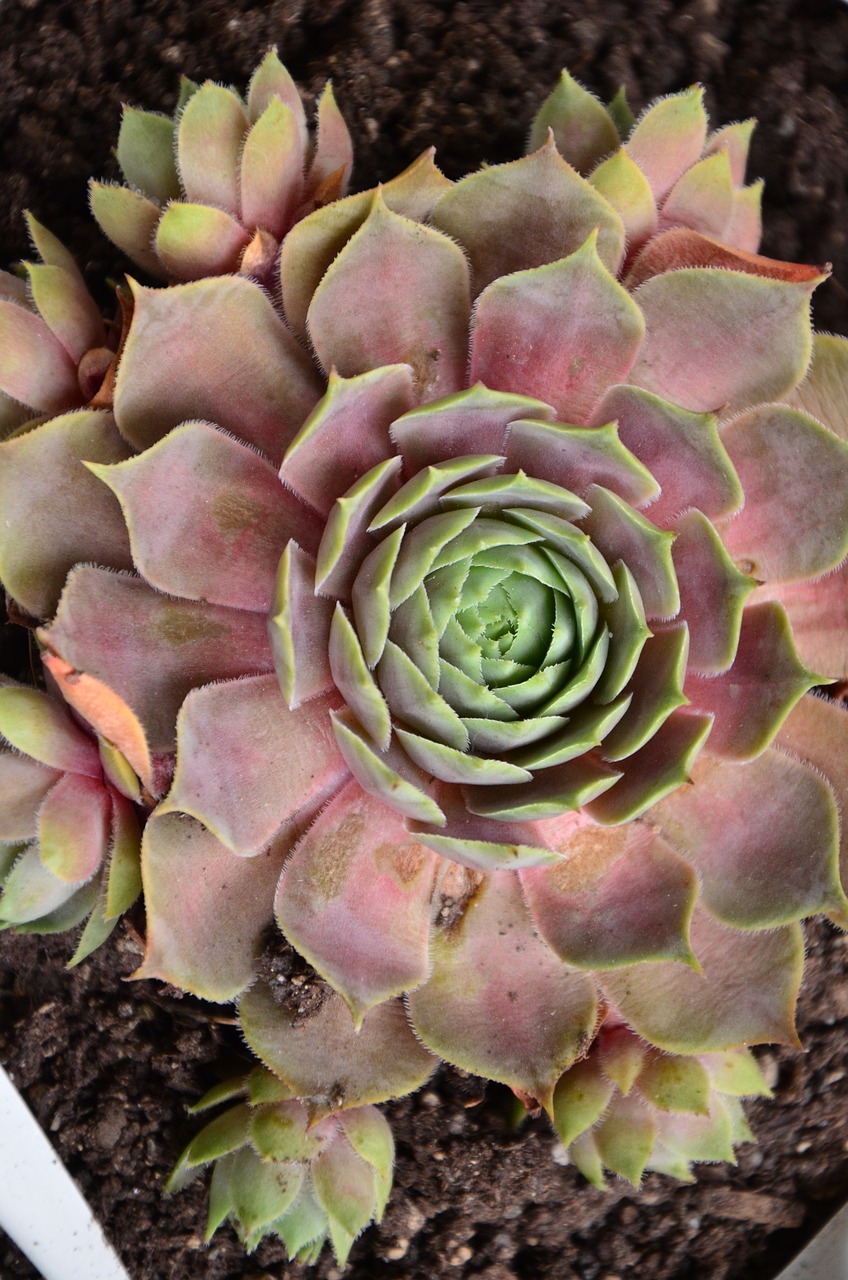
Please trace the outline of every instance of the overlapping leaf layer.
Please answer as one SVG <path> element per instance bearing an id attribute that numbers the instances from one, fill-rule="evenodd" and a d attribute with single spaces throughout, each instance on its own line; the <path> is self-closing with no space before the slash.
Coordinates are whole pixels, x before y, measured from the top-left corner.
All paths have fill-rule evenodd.
<path id="1" fill-rule="evenodd" d="M 240 997 L 245 1037 L 289 1092 L 272 1103 L 292 1133 L 309 1113 L 298 1155 L 264 1151 L 249 1104 L 220 1119 L 234 1144 L 198 1146 L 188 1164 L 219 1158 L 213 1219 L 233 1217 L 248 1243 L 275 1229 L 298 1256 L 329 1233 L 340 1256 L 381 1202 L 379 1187 L 342 1210 L 313 1171 L 364 1158 L 372 1181 L 389 1176 L 356 1146 L 332 1092 L 343 1076 L 346 1113 L 417 1086 L 437 1055 L 545 1107 L 590 1181 L 606 1167 L 636 1181 L 646 1166 L 687 1177 L 690 1160 L 728 1158 L 746 1132 L 735 1097 L 758 1090 L 745 1044 L 795 1041 L 794 1010 L 804 953 L 799 921 L 819 911 L 844 924 L 846 711 L 812 689 L 847 677 L 848 340 L 811 334 L 808 298 L 827 271 L 759 257 L 759 185 L 743 186 L 750 123 L 709 133 L 699 90 L 661 100 L 634 122 L 619 98 L 608 110 L 566 76 L 537 116 L 527 157 L 448 183 L 428 155 L 380 189 L 339 199 L 350 167 L 346 136 L 330 97 L 322 98 L 315 154 L 308 150 L 299 98 L 274 54 L 267 56 L 243 102 L 229 89 L 190 87 L 175 120 L 127 112 L 118 153 L 131 188 L 97 188 L 94 213 L 144 269 L 181 281 L 163 288 L 134 283 L 100 380 L 80 368 L 102 335 L 64 323 L 74 269 L 44 233 L 37 244 L 64 287 L 61 305 L 43 288 L 0 304 L 13 341 L 0 364 L 0 389 L 16 407 L 0 457 L 0 574 L 19 611 L 35 620 L 49 678 L 74 715 L 33 692 L 58 741 L 100 742 L 104 767 L 81 767 L 7 724 L 0 690 L 4 780 L 5 920 L 38 923 L 91 890 L 107 847 L 107 818 L 133 799 L 145 820 L 142 859 L 148 944 L 141 970 L 215 1001 Z M 258 954 L 272 922 L 334 991 L 306 1039 L 255 978 Z M 99 841 L 54 841 L 73 811 L 102 817 Z"/>

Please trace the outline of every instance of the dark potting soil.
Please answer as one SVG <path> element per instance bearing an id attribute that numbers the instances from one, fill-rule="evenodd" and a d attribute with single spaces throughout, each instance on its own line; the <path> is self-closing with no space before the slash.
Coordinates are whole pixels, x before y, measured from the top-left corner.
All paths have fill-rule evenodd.
<path id="1" fill-rule="evenodd" d="M 86 216 L 85 178 L 119 176 L 112 157 L 121 101 L 170 111 L 179 72 L 243 85 L 264 49 L 274 42 L 302 87 L 314 96 L 329 74 L 354 135 L 360 187 L 391 176 L 432 143 L 448 176 L 519 155 L 533 111 L 564 66 L 606 98 L 623 82 L 637 111 L 652 97 L 702 80 L 714 124 L 758 115 L 750 174 L 767 178 L 765 252 L 777 257 L 834 264 L 834 275 L 814 302 L 818 327 L 848 334 L 848 6 L 841 0 L 583 0 L 448 3 L 437 0 L 199 0 L 0 0 L 0 264 L 29 252 L 20 215 L 26 206 L 74 247 L 93 285 L 125 266 Z M 848 1003 L 844 939 L 824 923 L 808 926 L 810 953 L 798 1022 L 806 1053 L 778 1049 L 760 1054 L 776 1098 L 749 1107 L 760 1145 L 741 1147 L 738 1168 L 701 1166 L 692 1187 L 649 1176 L 639 1194 L 615 1179 L 606 1195 L 587 1187 L 573 1169 L 557 1162 L 556 1143 L 542 1121 L 511 1133 L 505 1092 L 491 1087 L 479 1106 L 477 1083 L 446 1069 L 416 1096 L 387 1107 L 399 1147 L 395 1191 L 384 1222 L 356 1243 L 346 1275 L 353 1280 L 471 1280 L 742 1280 L 753 1275 L 769 1280 L 848 1195 Z M 226 1008 L 211 1010 L 156 983 L 127 984 L 140 953 L 132 930 L 121 924 L 112 941 L 75 972 L 62 968 L 72 949 L 68 940 L 0 937 L 0 1059 L 5 1063 L 122 1253 L 133 1280 L 255 1280 L 339 1276 L 329 1254 L 311 1274 L 284 1262 L 282 1248 L 268 1242 L 248 1260 L 227 1227 L 203 1248 L 204 1193 L 200 1185 L 166 1201 L 160 1191 L 174 1158 L 195 1127 L 183 1107 L 244 1060 Z M 0 1278 L 34 1277 L 35 1272 L 0 1234 Z M 2 629 L 2 670 L 21 676 L 29 659 Z"/>

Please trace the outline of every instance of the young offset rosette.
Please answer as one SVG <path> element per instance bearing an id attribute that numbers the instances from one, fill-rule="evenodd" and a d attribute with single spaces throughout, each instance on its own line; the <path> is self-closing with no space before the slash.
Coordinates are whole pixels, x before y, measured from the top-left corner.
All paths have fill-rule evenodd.
<path id="1" fill-rule="evenodd" d="M 28 214 L 27 227 L 41 261 L 23 263 L 20 276 L 0 270 L 0 439 L 28 423 L 68 411 L 109 395 L 109 377 L 116 360 L 115 334 L 107 329 L 73 256 L 55 236 Z"/>
<path id="2" fill-rule="evenodd" d="M 633 201 L 582 177 L 570 163 L 566 108 L 530 156 L 448 183 L 427 156 L 379 191 L 354 195 L 303 216 L 281 242 L 278 295 L 235 273 L 153 290 L 133 283 L 134 311 L 109 410 L 66 415 L 0 447 L 1 575 L 41 619 L 46 664 L 69 703 L 122 753 L 158 806 L 144 829 L 143 872 L 149 931 L 141 976 L 158 976 L 215 1001 L 237 998 L 247 1040 L 276 1073 L 268 1044 L 291 1030 L 255 974 L 271 920 L 335 990 L 332 1043 L 397 1017 L 402 994 L 418 1037 L 435 1054 L 553 1109 L 556 1083 L 585 1053 L 611 1007 L 649 1046 L 686 1059 L 763 1041 L 796 1042 L 793 1015 L 804 956 L 799 920 L 818 911 L 848 919 L 839 873 L 839 808 L 846 789 L 846 710 L 810 690 L 846 674 L 846 339 L 811 338 L 808 299 L 825 271 L 761 258 L 736 217 L 744 130 L 709 136 L 700 95 L 691 91 L 656 103 L 610 151 Z M 730 222 L 704 230 L 686 218 L 682 186 L 721 188 L 731 166 Z M 48 448 L 54 473 L 78 478 L 59 514 L 42 460 Z M 639 242 L 630 217 L 647 182 L 656 216 Z M 396 1049 L 380 1038 L 372 1060 L 388 1071 Z M 79 563 L 59 594 L 69 545 Z M 98 428 L 102 453 L 87 450 L 83 431 Z M 572 119 L 584 129 L 588 99 L 579 95 Z"/>
<path id="3" fill-rule="evenodd" d="M 305 113 L 295 82 L 272 49 L 255 69 L 245 100 L 234 90 L 208 81 L 200 86 L 184 78 L 174 118 L 125 106 L 116 155 L 127 185 L 91 183 L 91 210 L 103 230 L 134 262 L 155 277 L 187 280 L 238 271 L 271 286 L 281 239 L 300 216 L 346 193 L 352 166 L 352 143 L 328 82 L 318 101 L 316 139 L 311 143 Z"/>
<path id="4" fill-rule="evenodd" d="M 125 761 L 110 744 L 83 731 L 60 702 L 40 691 L 4 681 L 0 690 L 0 928 L 15 927 L 18 931 L 48 933 L 71 929 L 88 919 L 71 963 L 80 963 L 108 937 L 121 914 L 133 904 L 140 891 L 140 827 L 133 802 L 139 798 L 137 783 Z"/>
<path id="5" fill-rule="evenodd" d="M 259 1066 L 247 1076 L 213 1088 L 190 1110 L 194 1115 L 237 1099 L 242 1100 L 207 1124 L 188 1145 L 171 1176 L 167 1191 L 183 1189 L 202 1167 L 214 1163 L 206 1237 L 207 1242 L 226 1219 L 232 1222 L 243 1244 L 252 1252 L 266 1236 L 273 1234 L 283 1241 L 291 1261 L 315 1262 L 328 1238 L 338 1261 L 344 1265 L 355 1238 L 373 1221 L 380 1222 L 391 1190 L 394 1144 L 389 1124 L 374 1106 L 361 1106 L 314 1117 L 307 1102 L 297 1097 L 272 1073 Z"/>
<path id="6" fill-rule="evenodd" d="M 705 1161 L 733 1161 L 735 1144 L 754 1140 L 739 1099 L 752 1096 L 771 1096 L 752 1052 L 744 1047 L 698 1056 L 680 1056 L 657 1052 L 613 1017 L 607 1017 L 587 1056 L 562 1075 L 554 1094 L 553 1123 L 574 1164 L 594 1186 L 603 1187 L 605 1168 L 638 1186 L 645 1170 L 664 1173 L 683 1181 L 694 1181 L 690 1164 Z"/>

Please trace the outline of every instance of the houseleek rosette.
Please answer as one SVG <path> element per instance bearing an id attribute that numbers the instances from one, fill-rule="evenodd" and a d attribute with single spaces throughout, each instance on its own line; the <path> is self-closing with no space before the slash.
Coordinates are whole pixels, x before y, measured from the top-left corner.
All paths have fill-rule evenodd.
<path id="1" fill-rule="evenodd" d="M 810 335 L 809 297 L 825 271 L 757 256 L 759 188 L 743 186 L 748 125 L 709 134 L 698 90 L 661 100 L 632 125 L 566 80 L 538 117 L 532 154 L 450 184 L 427 155 L 386 186 L 314 209 L 285 234 L 272 293 L 244 266 L 162 289 L 131 283 L 132 311 L 111 399 L 31 423 L 0 447 L 0 575 L 21 612 L 39 619 L 45 663 L 56 688 L 135 774 L 147 810 L 142 862 L 149 935 L 141 971 L 217 1001 L 237 998 L 247 1042 L 298 1098 L 334 1097 L 337 1057 L 367 1045 L 367 1071 L 353 1070 L 335 1110 L 374 1104 L 420 1085 L 438 1055 L 555 1111 L 557 1082 L 580 1066 L 604 1018 L 622 1019 L 648 1048 L 688 1060 L 770 1040 L 795 1043 L 793 1013 L 804 953 L 798 920 L 818 912 L 848 920 L 839 874 L 839 804 L 845 784 L 846 711 L 811 688 L 845 676 L 848 341 Z M 256 970 L 271 920 L 335 991 L 309 1026 L 335 1056 L 293 1049 L 295 1026 Z"/>

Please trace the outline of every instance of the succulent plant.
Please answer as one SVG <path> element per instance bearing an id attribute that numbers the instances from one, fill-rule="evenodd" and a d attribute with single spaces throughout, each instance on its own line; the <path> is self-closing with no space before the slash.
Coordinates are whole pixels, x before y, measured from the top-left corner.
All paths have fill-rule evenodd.
<path id="1" fill-rule="evenodd" d="M 92 182 L 90 207 L 102 229 L 135 263 L 154 276 L 187 281 L 234 271 L 270 283 L 282 238 L 299 216 L 346 193 L 352 165 L 352 142 L 328 82 L 318 102 L 316 140 L 310 144 L 306 117 L 297 87 L 273 49 L 256 68 L 245 101 L 235 90 L 207 81 L 201 87 L 184 77 L 174 118 L 125 106 L 116 155 L 127 185 Z"/>
<path id="2" fill-rule="evenodd" d="M 77 964 L 101 944 L 140 894 L 140 827 L 134 803 L 139 798 L 136 777 L 107 741 L 88 735 L 75 723 L 62 703 L 38 690 L 2 680 L 0 692 L 0 927 L 41 934 L 72 929 L 88 918 L 71 963 Z"/>
<path id="3" fill-rule="evenodd" d="M 848 340 L 811 335 L 809 297 L 828 270 L 759 257 L 759 185 L 743 186 L 750 123 L 709 133 L 699 90 L 662 98 L 633 123 L 620 97 L 608 110 L 566 76 L 534 121 L 529 155 L 449 183 L 428 154 L 383 187 L 337 200 L 348 166 L 322 134 L 306 178 L 279 138 L 303 139 L 289 81 L 271 54 L 257 70 L 245 110 L 232 92 L 204 85 L 178 114 L 178 166 L 161 183 L 174 126 L 160 117 L 125 116 L 121 164 L 150 207 L 147 237 L 106 229 L 146 267 L 186 281 L 155 289 L 132 280 L 117 370 L 94 402 L 27 425 L 0 447 L 0 575 L 20 614 L 34 619 L 52 685 L 136 781 L 146 817 L 142 859 L 148 942 L 141 970 L 215 1002 L 238 999 L 242 1031 L 316 1142 L 339 1143 L 353 1113 L 419 1086 L 438 1059 L 511 1087 L 529 1108 L 545 1107 L 586 1176 L 598 1181 L 602 1164 L 636 1180 L 646 1166 L 688 1177 L 689 1160 L 726 1157 L 747 1132 L 735 1097 L 760 1087 L 745 1045 L 797 1041 L 793 1014 L 804 960 L 800 919 L 819 912 L 848 924 L 838 806 L 846 795 L 846 709 L 813 689 L 846 676 Z M 222 1155 L 214 1220 L 233 1215 L 249 1244 L 281 1219 L 281 1182 L 248 1135 L 250 1104 L 242 1104 L 238 1152 L 190 1146 L 189 1165 Z M 272 922 L 334 992 L 299 1023 L 257 976 Z M 259 217 L 244 180 L 251 137 L 279 220 Z M 277 1187 L 261 1223 L 231 1182 L 237 1164 L 250 1184 Z M 96 188 L 95 211 L 141 209 L 132 188 Z M 331 1223 L 326 1228 L 341 1256 L 350 1243 Z M 633 1067 L 612 1070 L 615 1045 Z"/>
<path id="4" fill-rule="evenodd" d="M 362 1106 L 315 1117 L 305 1101 L 293 1096 L 285 1084 L 272 1073 L 258 1066 L 245 1078 L 237 1078 L 214 1088 L 191 1109 L 195 1115 L 240 1097 L 241 1101 L 215 1118 L 191 1140 L 170 1178 L 167 1190 L 181 1190 L 199 1169 L 213 1162 L 207 1241 L 226 1219 L 232 1221 L 243 1243 L 251 1252 L 266 1235 L 275 1234 L 283 1241 L 292 1261 L 315 1262 L 328 1237 L 340 1263 L 344 1264 L 356 1236 L 372 1221 L 380 1221 L 391 1190 L 394 1143 L 388 1123 L 376 1107 Z"/>

